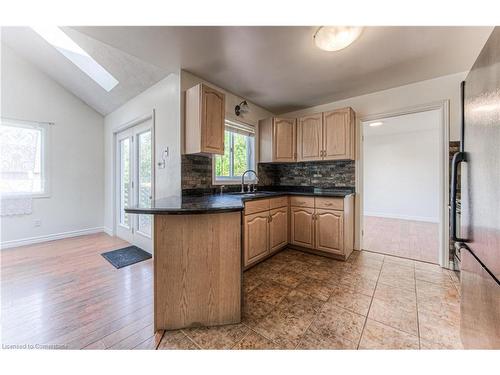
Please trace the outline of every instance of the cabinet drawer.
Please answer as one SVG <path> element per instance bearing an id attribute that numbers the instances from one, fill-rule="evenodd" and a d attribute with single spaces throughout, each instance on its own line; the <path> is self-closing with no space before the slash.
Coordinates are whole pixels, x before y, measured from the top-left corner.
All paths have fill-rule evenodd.
<path id="1" fill-rule="evenodd" d="M 288 197 L 286 196 L 282 197 L 272 198 L 268 201 L 270 201 L 270 209 L 281 208 L 279 207 L 284 207 L 288 206 Z"/>
<path id="2" fill-rule="evenodd" d="M 315 200 L 315 207 L 321 209 L 343 210 L 344 206 L 344 199 L 342 198 L 332 198 L 316 197 Z"/>
<path id="3" fill-rule="evenodd" d="M 290 204 L 291 206 L 300 207 L 307 207 L 314 208 L 314 197 L 295 196 L 291 196 L 293 197 L 290 197 Z"/>
<path id="4" fill-rule="evenodd" d="M 247 215 L 255 213 L 264 211 L 269 210 L 270 206 L 270 200 L 268 199 L 260 199 L 262 200 L 257 200 L 245 202 L 245 215 Z"/>

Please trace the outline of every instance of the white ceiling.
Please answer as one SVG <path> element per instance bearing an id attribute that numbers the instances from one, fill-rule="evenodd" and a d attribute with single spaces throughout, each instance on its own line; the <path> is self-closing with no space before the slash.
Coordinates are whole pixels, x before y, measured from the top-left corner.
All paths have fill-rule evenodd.
<path id="1" fill-rule="evenodd" d="M 184 69 L 276 113 L 280 113 L 398 86 L 418 81 L 467 70 L 471 67 L 491 31 L 492 27 L 367 27 L 359 39 L 351 46 L 338 52 L 327 52 L 317 49 L 311 40 L 316 27 L 127 27 L 73 27 L 64 29 L 71 37 L 121 82 L 108 94 L 68 62 L 62 63 L 64 58 L 55 51 L 49 51 L 48 45 L 28 28 L 2 28 L 4 41 L 104 115 L 108 113 L 169 73 Z"/>
<path id="2" fill-rule="evenodd" d="M 78 27 L 77 29 L 97 39 L 121 49 L 145 61 L 169 70 L 180 67 L 252 101 L 276 113 L 284 112 L 402 85 L 418 81 L 467 70 L 471 67 L 491 31 L 492 27 L 367 27 L 359 39 L 353 45 L 339 52 L 327 52 L 319 50 L 313 45 L 312 36 L 316 27 Z"/>
<path id="3" fill-rule="evenodd" d="M 100 113 L 106 115 L 168 75 L 166 70 L 143 61 L 121 50 L 105 44 L 70 28 L 62 28 L 69 36 L 117 79 L 120 83 L 109 92 L 105 90 L 95 82 L 29 27 L 2 27 L 2 42 L 6 44 L 60 84 Z"/>

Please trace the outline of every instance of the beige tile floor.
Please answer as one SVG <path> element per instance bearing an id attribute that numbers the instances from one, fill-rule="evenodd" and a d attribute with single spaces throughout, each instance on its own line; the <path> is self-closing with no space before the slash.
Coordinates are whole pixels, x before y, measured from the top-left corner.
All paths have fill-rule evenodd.
<path id="1" fill-rule="evenodd" d="M 435 349 L 462 348 L 459 336 L 460 313 L 458 280 L 455 274 L 436 265 L 369 252 L 354 252 L 347 262 L 337 261 L 327 258 L 287 249 L 244 273 L 244 298 L 243 319 L 241 324 L 217 327 L 189 329 L 165 332 L 157 349 Z"/>
<path id="2" fill-rule="evenodd" d="M 368 216 L 363 216 L 364 233 L 363 238 L 363 248 L 370 251 L 432 263 L 438 264 L 439 245 L 438 228 L 437 223 Z"/>

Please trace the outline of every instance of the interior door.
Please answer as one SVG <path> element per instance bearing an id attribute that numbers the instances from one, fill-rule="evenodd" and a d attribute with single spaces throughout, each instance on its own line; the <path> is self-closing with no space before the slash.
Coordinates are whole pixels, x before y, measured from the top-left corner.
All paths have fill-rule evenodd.
<path id="1" fill-rule="evenodd" d="M 152 215 L 128 214 L 123 211 L 128 206 L 150 207 L 153 195 L 153 183 L 152 152 L 153 148 L 152 137 L 152 120 L 149 119 L 135 126 L 117 134 L 116 183 L 117 210 L 116 215 L 116 235 L 132 244 L 137 246 L 146 251 L 152 252 Z"/>

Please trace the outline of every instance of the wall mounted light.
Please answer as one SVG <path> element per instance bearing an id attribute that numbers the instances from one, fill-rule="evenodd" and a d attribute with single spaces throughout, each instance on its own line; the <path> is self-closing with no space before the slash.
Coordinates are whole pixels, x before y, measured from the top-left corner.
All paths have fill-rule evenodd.
<path id="1" fill-rule="evenodd" d="M 235 112 L 236 116 L 240 116 L 241 113 L 243 113 L 247 112 L 248 108 L 248 104 L 247 104 L 246 100 L 243 101 L 235 106 Z"/>
<path id="2" fill-rule="evenodd" d="M 354 42 L 361 34 L 363 27 L 347 26 L 320 26 L 313 37 L 315 45 L 319 48 L 326 51 L 337 51 L 345 48 Z"/>

